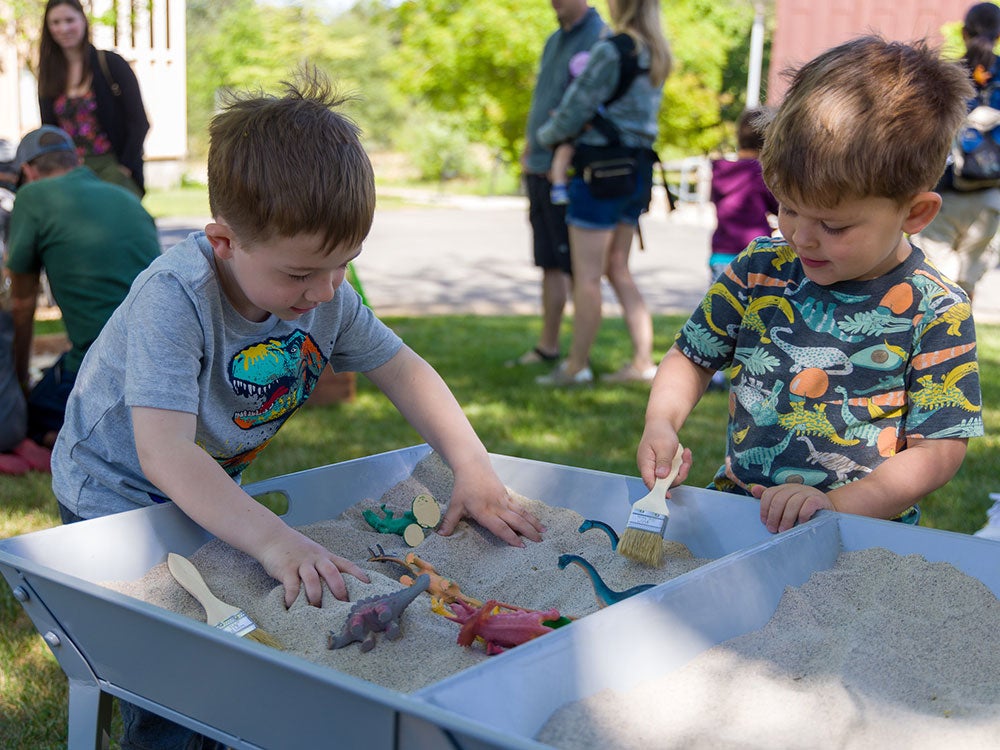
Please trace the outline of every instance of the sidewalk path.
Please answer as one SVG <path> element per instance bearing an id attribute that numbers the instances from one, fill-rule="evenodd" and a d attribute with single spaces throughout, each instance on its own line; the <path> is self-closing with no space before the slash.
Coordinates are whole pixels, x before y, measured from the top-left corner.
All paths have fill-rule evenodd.
<path id="1" fill-rule="evenodd" d="M 439 195 L 427 192 L 407 196 L 423 204 L 377 211 L 373 228 L 355 265 L 371 306 L 381 316 L 458 313 L 467 314 L 540 314 L 540 274 L 531 260 L 531 238 L 526 199 L 515 197 L 483 198 Z M 709 238 L 715 221 L 711 207 L 685 206 L 668 215 L 659 195 L 641 224 L 645 250 L 634 249 L 631 267 L 652 314 L 689 313 L 699 302 L 708 284 L 707 258 Z M 974 315 L 979 322 L 1000 323 L 1000 270 L 992 270 L 978 287 Z M 168 247 L 206 224 L 204 219 L 158 220 L 163 246 Z M 609 285 L 605 284 L 605 314 L 618 315 L 620 311 Z"/>

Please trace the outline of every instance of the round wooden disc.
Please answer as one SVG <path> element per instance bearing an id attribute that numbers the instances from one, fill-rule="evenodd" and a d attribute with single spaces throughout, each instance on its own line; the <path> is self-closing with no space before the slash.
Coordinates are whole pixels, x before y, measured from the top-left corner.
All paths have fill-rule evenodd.
<path id="1" fill-rule="evenodd" d="M 404 529 L 403 537 L 404 541 L 411 547 L 416 547 L 423 541 L 425 537 L 423 528 L 417 524 L 411 524 Z"/>
<path id="2" fill-rule="evenodd" d="M 420 526 L 427 528 L 433 528 L 437 526 L 441 519 L 441 510 L 436 500 L 428 494 L 422 493 L 413 500 L 411 507 L 412 512 Z"/>

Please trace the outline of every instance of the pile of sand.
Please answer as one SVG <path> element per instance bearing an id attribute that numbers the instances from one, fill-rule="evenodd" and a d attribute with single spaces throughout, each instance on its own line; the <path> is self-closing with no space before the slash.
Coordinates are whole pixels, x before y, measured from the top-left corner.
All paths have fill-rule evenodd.
<path id="1" fill-rule="evenodd" d="M 916 555 L 902 556 L 878 548 L 842 554 L 833 568 L 814 574 L 802 587 L 787 590 L 770 622 L 762 629 L 730 640 L 705 652 L 680 669 L 625 692 L 604 691 L 556 711 L 536 739 L 561 748 L 818 748 L 996 748 L 1000 743 L 1000 601 L 981 582 L 946 563 L 931 563 Z"/>
<path id="2" fill-rule="evenodd" d="M 619 592 L 640 584 L 664 582 L 710 561 L 693 558 L 685 546 L 665 541 L 665 564 L 656 570 L 635 563 L 612 551 L 608 536 L 599 530 L 577 531 L 584 519 L 577 513 L 521 497 L 522 501 L 548 528 L 541 543 L 526 542 L 526 548 L 510 547 L 476 525 L 462 522 L 449 538 L 430 533 L 422 544 L 411 550 L 398 535 L 376 533 L 364 519 L 361 511 L 385 506 L 397 516 L 408 510 L 416 494 L 429 493 L 445 508 L 451 495 L 454 476 L 435 453 L 417 464 L 411 477 L 391 488 L 380 499 L 362 502 L 344 512 L 339 518 L 302 527 L 301 531 L 333 551 L 359 563 L 370 574 L 370 585 L 345 575 L 351 602 L 340 602 L 325 590 L 322 608 L 308 606 L 302 593 L 289 610 L 284 609 L 283 591 L 255 559 L 216 539 L 189 556 L 214 594 L 222 600 L 245 609 L 258 626 L 280 640 L 287 650 L 307 659 L 400 692 L 412 692 L 488 658 L 480 647 L 465 648 L 456 644 L 460 625 L 430 611 L 430 596 L 422 595 L 407 608 L 401 620 L 403 636 L 394 642 L 380 635 L 374 650 L 362 654 L 357 643 L 338 650 L 326 649 L 329 631 L 340 633 L 353 601 L 401 589 L 398 577 L 404 572 L 394 564 L 367 561 L 369 549 L 381 544 L 387 555 L 402 558 L 412 550 L 440 574 L 457 582 L 464 594 L 480 600 L 494 599 L 536 611 L 557 608 L 563 616 L 582 617 L 599 609 L 589 578 L 577 564 L 559 570 L 557 560 L 564 552 L 579 555 L 593 564 L 609 587 Z M 151 569 L 140 581 L 105 584 L 121 592 L 204 622 L 204 610 L 172 577 L 164 563 Z"/>

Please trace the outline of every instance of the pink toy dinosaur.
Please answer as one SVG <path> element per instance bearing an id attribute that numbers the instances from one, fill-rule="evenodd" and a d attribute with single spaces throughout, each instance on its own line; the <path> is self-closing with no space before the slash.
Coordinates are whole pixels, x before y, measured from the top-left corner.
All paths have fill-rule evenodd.
<path id="1" fill-rule="evenodd" d="M 450 619 L 462 625 L 457 640 L 458 645 L 470 646 L 477 637 L 485 642 L 487 655 L 493 655 L 549 632 L 554 628 L 541 624 L 546 621 L 555 621 L 560 619 L 560 614 L 557 609 L 542 611 L 535 611 L 522 609 L 506 612 L 499 611 L 506 606 L 492 599 L 478 608 L 471 606 L 460 600 L 449 603 L 454 615 L 444 615 Z"/>

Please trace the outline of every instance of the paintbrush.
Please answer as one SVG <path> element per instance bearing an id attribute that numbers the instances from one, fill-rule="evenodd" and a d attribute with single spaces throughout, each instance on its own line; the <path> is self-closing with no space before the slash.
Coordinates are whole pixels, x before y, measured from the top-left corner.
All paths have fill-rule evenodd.
<path id="1" fill-rule="evenodd" d="M 634 503 L 624 532 L 621 536 L 617 549 L 620 554 L 641 563 L 651 566 L 659 566 L 663 559 L 663 538 L 669 514 L 665 496 L 681 467 L 683 447 L 678 445 L 668 476 L 656 480 L 652 489 L 647 495 Z"/>
<path id="2" fill-rule="evenodd" d="M 211 592 L 197 568 L 186 557 L 170 552 L 167 557 L 168 569 L 177 582 L 200 603 L 205 610 L 207 624 L 229 633 L 252 640 L 277 649 L 284 648 L 275 637 L 258 627 L 244 610 L 224 602 L 218 598 Z"/>

